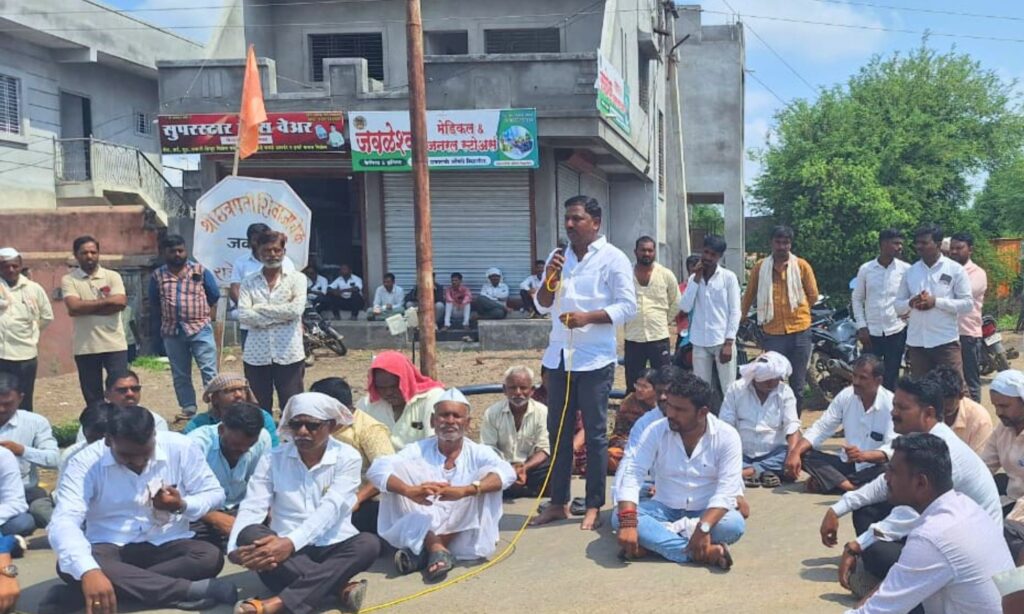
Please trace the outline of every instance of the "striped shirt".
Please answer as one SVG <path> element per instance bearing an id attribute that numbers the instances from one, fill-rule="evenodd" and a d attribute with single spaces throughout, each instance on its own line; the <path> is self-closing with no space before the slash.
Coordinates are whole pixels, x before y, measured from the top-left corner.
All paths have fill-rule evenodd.
<path id="1" fill-rule="evenodd" d="M 189 336 L 195 335 L 210 322 L 210 306 L 216 304 L 220 297 L 215 277 L 199 263 L 188 261 L 179 273 L 171 272 L 167 265 L 162 266 L 153 272 L 149 289 L 150 305 L 160 305 L 159 309 L 151 308 L 154 333 L 158 330 L 160 335 L 166 337 L 177 336 L 179 329 Z"/>

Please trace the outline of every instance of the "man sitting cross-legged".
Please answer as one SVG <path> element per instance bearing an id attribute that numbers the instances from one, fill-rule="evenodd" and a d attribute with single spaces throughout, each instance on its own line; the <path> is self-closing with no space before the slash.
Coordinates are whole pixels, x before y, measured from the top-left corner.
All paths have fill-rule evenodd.
<path id="1" fill-rule="evenodd" d="M 499 534 L 499 522 L 502 515 L 502 491 L 516 481 L 516 474 L 511 465 L 499 457 L 490 447 L 473 442 L 465 437 L 470 421 L 470 403 L 457 389 L 449 389 L 436 402 L 431 420 L 435 436 L 411 444 L 395 455 L 376 459 L 366 476 L 382 493 L 378 524 L 378 534 L 398 550 L 395 556 L 395 566 L 402 575 L 424 568 L 426 580 L 437 581 L 445 578 L 457 559 L 470 560 L 489 556 L 494 552 Z"/>
<path id="2" fill-rule="evenodd" d="M 781 484 L 780 478 L 787 456 L 798 444 L 801 438 L 796 398 L 788 385 L 782 380 L 791 374 L 790 362 L 780 353 L 769 351 L 740 368 L 741 379 L 733 383 L 726 392 L 719 415 L 722 421 L 734 427 L 740 434 L 743 452 L 743 478 L 746 486 L 774 488 Z"/>
<path id="3" fill-rule="evenodd" d="M 105 382 L 104 401 L 115 407 L 128 407 L 141 405 L 141 395 L 143 387 L 137 373 L 130 371 L 111 372 Z M 154 411 L 149 410 L 154 419 L 155 428 L 156 432 L 168 431 L 168 424 L 164 418 Z M 81 426 L 76 434 L 76 444 L 89 440 Z"/>
<path id="4" fill-rule="evenodd" d="M 534 373 L 526 366 L 513 366 L 506 371 L 503 381 L 505 399 L 494 404 L 485 411 L 480 431 L 481 443 L 490 447 L 504 459 L 512 464 L 517 476 L 516 482 L 505 491 L 505 496 L 511 498 L 520 496 L 535 497 L 539 495 L 550 465 L 549 442 L 547 426 L 547 407 L 532 398 Z"/>
<path id="5" fill-rule="evenodd" d="M 668 384 L 661 407 L 666 417 L 655 422 L 645 429 L 636 445 L 627 452 L 620 467 L 616 493 L 618 512 L 612 519 L 624 557 L 639 558 L 652 551 L 666 559 L 679 563 L 697 562 L 729 570 L 732 558 L 726 544 L 735 543 L 743 534 L 746 526 L 743 517 L 736 509 L 737 498 L 743 494 L 741 440 L 735 429 L 709 413 L 712 394 L 711 386 L 692 374 L 687 373 Z M 651 499 L 640 501 L 640 490 L 649 472 L 657 487 Z"/>
<path id="6" fill-rule="evenodd" d="M 194 430 L 204 426 L 216 425 L 221 421 L 225 408 L 239 402 L 244 402 L 258 406 L 256 399 L 245 376 L 239 373 L 221 372 L 209 382 L 204 390 L 202 399 L 208 406 L 208 411 L 195 415 L 186 425 L 182 432 L 187 435 Z M 265 409 L 261 409 L 263 427 L 269 436 L 272 446 L 276 447 L 279 443 L 276 424 L 271 413 Z"/>
<path id="7" fill-rule="evenodd" d="M 202 426 L 186 435 L 200 447 L 208 464 L 224 491 L 226 497 L 223 505 L 209 512 L 191 526 L 197 538 L 208 541 L 223 549 L 233 528 L 238 508 L 245 496 L 248 483 L 255 471 L 257 464 L 266 451 L 271 449 L 271 440 L 263 425 L 262 410 L 252 403 L 238 402 L 223 409 L 219 424 Z"/>
<path id="8" fill-rule="evenodd" d="M 56 586 L 40 606 L 40 613 L 64 614 L 86 607 L 89 614 L 113 614 L 118 608 L 118 601 L 128 598 L 152 608 L 204 609 L 236 600 L 237 590 L 233 583 L 215 579 L 225 563 L 222 553 L 212 544 L 194 539 L 188 525 L 223 503 L 224 493 L 196 445 L 178 433 L 156 432 L 151 412 L 140 406 L 111 409 L 107 420 L 105 437 L 75 455 L 68 463 L 60 483 L 56 507 L 49 529 L 49 541 L 58 558 L 58 574 L 69 586 Z"/>
<path id="9" fill-rule="evenodd" d="M 881 359 L 872 354 L 864 354 L 853 363 L 853 383 L 833 399 L 826 411 L 805 434 L 794 450 L 789 453 L 786 460 L 786 472 L 794 480 L 798 478 L 802 469 L 812 476 L 806 483 L 807 492 L 829 493 L 838 491 L 847 492 L 869 482 L 884 472 L 888 457 L 882 447 L 890 443 L 895 436 L 891 415 L 893 394 L 883 386 L 885 369 Z M 840 427 L 844 430 L 846 442 L 838 456 L 819 449 Z"/>
<path id="10" fill-rule="evenodd" d="M 875 592 L 855 609 L 847 610 L 847 614 L 878 614 L 912 611 L 921 603 L 925 613 L 1003 614 L 1000 593 L 992 579 L 995 575 L 1015 568 L 1003 538 L 1000 524 L 968 496 L 954 491 L 952 459 L 946 441 L 932 434 L 916 433 L 898 438 L 893 443 L 893 457 L 886 474 L 889 502 L 896 506 L 907 506 L 919 515 L 910 532 L 898 560 Z"/>
<path id="11" fill-rule="evenodd" d="M 249 599 L 236 604 L 235 614 L 309 614 L 317 610 L 326 598 L 338 599 L 343 612 L 358 612 L 366 592 L 366 581 L 349 582 L 355 575 L 369 568 L 379 554 L 379 541 L 372 535 L 358 532 L 351 523 L 351 512 L 360 483 L 361 457 L 355 449 L 332 438 L 331 433 L 339 427 L 353 422 L 348 408 L 327 395 L 312 392 L 293 395 L 283 409 L 280 430 L 284 443 L 263 456 L 258 464 L 238 513 L 228 545 L 229 559 L 258 573 L 262 582 L 278 595 L 267 599 Z"/>

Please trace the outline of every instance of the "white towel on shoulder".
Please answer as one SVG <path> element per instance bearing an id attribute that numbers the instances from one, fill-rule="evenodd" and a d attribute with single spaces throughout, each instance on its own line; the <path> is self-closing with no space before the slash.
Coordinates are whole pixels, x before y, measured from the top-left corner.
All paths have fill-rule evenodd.
<path id="1" fill-rule="evenodd" d="M 774 319 L 775 315 L 774 311 L 772 273 L 774 269 L 774 256 L 769 256 L 762 261 L 759 271 L 758 279 L 757 308 L 758 323 L 763 326 Z M 790 308 L 795 309 L 806 300 L 799 267 L 796 256 L 791 254 L 787 261 L 786 285 Z"/>

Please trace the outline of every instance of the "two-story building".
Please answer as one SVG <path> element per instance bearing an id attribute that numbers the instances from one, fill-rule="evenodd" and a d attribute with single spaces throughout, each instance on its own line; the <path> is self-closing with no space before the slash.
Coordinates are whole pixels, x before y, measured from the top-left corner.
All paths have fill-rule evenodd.
<path id="1" fill-rule="evenodd" d="M 142 276 L 156 254 L 157 236 L 170 215 L 188 214 L 187 205 L 162 177 L 156 121 L 158 108 L 157 59 L 200 57 L 203 46 L 89 0 L 0 0 L 0 245 L 16 247 L 22 253 L 34 279 L 51 291 L 57 318 L 42 338 L 40 374 L 60 373 L 73 367 L 69 342 L 71 323 L 59 301 L 60 278 L 67 272 L 73 238 L 90 233 L 101 242 L 105 266 L 121 269 L 137 312 L 140 306 Z"/>
<path id="2" fill-rule="evenodd" d="M 495 0 L 434 0 L 422 3 L 428 111 L 445 112 L 438 120 L 475 116 L 462 111 L 536 109 L 536 135 L 523 128 L 483 135 L 536 162 L 528 165 L 433 168 L 430 176 L 435 270 L 442 284 L 453 271 L 461 271 L 472 288 L 479 288 L 489 267 L 500 267 L 513 287 L 526 277 L 534 259 L 546 257 L 563 235 L 561 202 L 580 192 L 597 198 L 604 208 L 603 230 L 612 242 L 631 253 L 635 239 L 647 233 L 659 242 L 660 260 L 678 270 L 688 251 L 682 145 L 672 56 L 678 14 L 673 3 L 654 0 L 522 0 L 512 4 Z M 408 110 L 405 1 L 397 0 L 327 3 L 239 0 L 233 14 L 257 52 L 267 113 L 345 113 L 345 147 L 323 152 L 259 153 L 241 163 L 240 175 L 285 179 L 313 211 L 311 261 L 329 269 L 346 262 L 373 287 L 390 270 L 407 289 L 415 280 L 412 183 L 408 168 L 395 172 L 367 171 L 360 161 L 360 132 L 376 122 L 374 113 Z M 235 60 L 187 60 L 159 62 L 161 116 L 237 113 L 243 80 L 244 50 L 239 44 Z M 231 154 L 203 154 L 200 167 L 204 190 L 231 173 Z"/>

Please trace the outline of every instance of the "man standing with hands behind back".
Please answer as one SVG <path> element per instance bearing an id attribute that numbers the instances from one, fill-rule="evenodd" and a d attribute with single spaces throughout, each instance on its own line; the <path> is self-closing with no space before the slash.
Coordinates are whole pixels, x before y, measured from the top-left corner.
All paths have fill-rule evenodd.
<path id="1" fill-rule="evenodd" d="M 571 430 L 575 411 L 582 411 L 587 450 L 586 489 L 586 510 L 581 529 L 592 530 L 600 527 L 599 512 L 605 501 L 605 476 L 607 468 L 607 404 L 617 360 L 615 327 L 632 319 L 636 313 L 636 298 L 632 267 L 628 258 L 600 233 L 602 209 L 595 199 L 580 194 L 565 201 L 565 227 L 570 245 L 551 254 L 546 265 L 544 280 L 536 296 L 538 312 L 553 315 L 550 340 L 542 362 L 548 373 L 548 431 L 555 460 L 551 475 L 551 505 L 532 521 L 535 526 L 567 518 L 573 460 Z M 571 412 L 564 422 L 568 427 L 564 436 L 558 438 L 564 412 Z"/>
<path id="2" fill-rule="evenodd" d="M 625 327 L 625 348 L 626 388 L 628 393 L 633 391 L 635 382 L 641 372 L 646 368 L 658 369 L 670 362 L 670 332 L 674 325 L 679 297 L 678 281 L 672 271 L 656 262 L 656 241 L 648 236 L 642 236 L 636 240 L 635 249 L 636 264 L 634 268 L 637 314 Z"/>

